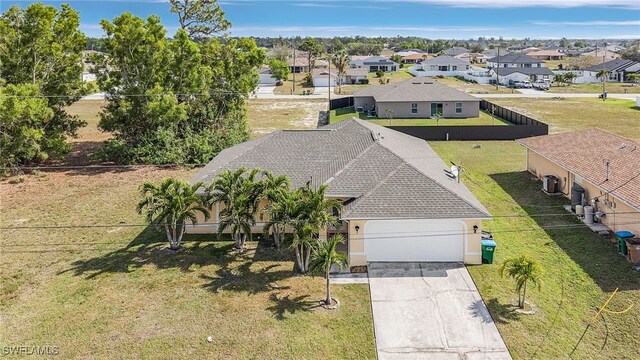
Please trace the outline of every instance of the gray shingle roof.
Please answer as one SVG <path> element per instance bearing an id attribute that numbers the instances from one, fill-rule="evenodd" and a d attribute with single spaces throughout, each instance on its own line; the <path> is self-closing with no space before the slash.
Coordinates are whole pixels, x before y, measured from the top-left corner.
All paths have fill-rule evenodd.
<path id="1" fill-rule="evenodd" d="M 423 78 L 414 78 L 405 81 L 383 85 L 375 86 L 370 86 L 353 92 L 354 97 L 374 97 L 376 102 L 396 102 L 439 101 L 471 101 L 480 102 L 479 98 L 475 97 L 453 88 L 433 81 L 434 80 Z"/>
<path id="2" fill-rule="evenodd" d="M 600 70 L 606 69 L 612 71 L 616 71 L 625 70 L 630 67 L 638 63 L 632 60 L 620 59 L 615 59 L 585 68 L 584 71 L 596 72 Z"/>
<path id="3" fill-rule="evenodd" d="M 196 175 L 190 180 L 210 182 L 224 169 L 251 168 L 257 167 L 281 175 L 289 176 L 294 187 L 302 186 L 309 181 L 313 186 L 328 184 L 328 196 L 345 199 L 351 199 L 342 214 L 343 219 L 400 218 L 486 218 L 491 217 L 484 207 L 465 186 L 448 177 L 445 172 L 449 168 L 429 146 L 425 141 L 358 119 L 352 118 L 314 130 L 302 131 L 279 131 L 224 150 Z"/>

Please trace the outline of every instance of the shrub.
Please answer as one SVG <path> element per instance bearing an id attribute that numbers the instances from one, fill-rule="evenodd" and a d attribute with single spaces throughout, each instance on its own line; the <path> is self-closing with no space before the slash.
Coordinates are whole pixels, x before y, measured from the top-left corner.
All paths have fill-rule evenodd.
<path id="1" fill-rule="evenodd" d="M 360 84 L 364 85 L 369 84 L 369 79 L 361 79 L 357 82 Z"/>
<path id="2" fill-rule="evenodd" d="M 379 70 L 375 72 L 376 76 L 376 77 L 380 78 L 384 76 L 385 74 L 385 72 L 381 70 Z"/>

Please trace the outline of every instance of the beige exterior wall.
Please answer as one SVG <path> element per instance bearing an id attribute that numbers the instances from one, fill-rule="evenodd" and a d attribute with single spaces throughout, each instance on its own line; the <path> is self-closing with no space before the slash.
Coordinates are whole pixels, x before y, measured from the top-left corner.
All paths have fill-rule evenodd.
<path id="1" fill-rule="evenodd" d="M 431 102 L 416 102 L 418 107 L 417 113 L 413 114 L 411 111 L 411 104 L 414 102 L 378 102 L 376 105 L 376 111 L 378 118 L 386 118 L 391 117 L 395 119 L 410 118 L 426 118 L 436 115 L 431 113 Z M 455 106 L 456 102 L 442 102 L 443 106 L 443 118 L 475 118 L 479 116 L 479 101 L 468 101 L 466 102 L 460 102 L 462 105 L 462 113 L 455 113 Z M 391 109 L 391 114 L 387 113 L 387 109 Z"/>
<path id="2" fill-rule="evenodd" d="M 527 150 L 527 170 L 540 179 L 546 175 L 554 175 L 560 180 L 559 189 L 567 198 L 571 197 L 573 182 L 577 183 L 585 189 L 585 196 L 588 201 L 598 196 L 598 210 L 608 214 L 602 219 L 602 223 L 606 225 L 614 231 L 629 231 L 640 236 L 640 211 L 631 207 L 614 195 L 606 195 L 606 191 L 604 191 L 593 184 L 573 174 L 551 161 L 528 149 Z"/>
<path id="3" fill-rule="evenodd" d="M 348 251 L 350 266 L 362 266 L 367 264 L 367 260 L 366 256 L 364 252 L 364 226 L 367 220 L 351 220 L 348 224 L 348 233 L 349 237 L 348 242 Z M 356 226 L 358 227 L 358 231 L 356 231 Z"/>
<path id="4" fill-rule="evenodd" d="M 464 264 L 482 264 L 481 241 L 482 235 L 482 221 L 478 219 L 472 220 L 466 220 L 464 221 L 466 228 L 466 235 L 464 251 Z M 474 226 L 478 226 L 477 230 L 474 234 Z"/>

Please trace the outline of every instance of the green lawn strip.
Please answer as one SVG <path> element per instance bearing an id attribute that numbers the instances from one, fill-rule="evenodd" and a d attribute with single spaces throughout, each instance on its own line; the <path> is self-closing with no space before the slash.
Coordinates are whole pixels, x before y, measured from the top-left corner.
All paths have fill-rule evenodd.
<path id="1" fill-rule="evenodd" d="M 614 244 L 583 226 L 573 216 L 566 216 L 562 205 L 569 203 L 566 198 L 550 197 L 542 193 L 540 181 L 533 180 L 531 175 L 523 171 L 525 164 L 524 150 L 514 142 L 430 142 L 431 146 L 446 160 L 462 161 L 464 170 L 462 180 L 496 218 L 484 222 L 484 228 L 493 232 L 498 245 L 493 265 L 469 266 L 470 272 L 514 358 L 567 358 L 578 341 L 590 319 L 616 287 L 622 288 L 610 304 L 611 310 L 623 310 L 640 299 L 640 276 L 617 251 Z M 640 311 L 634 310 L 624 314 L 605 314 L 606 323 L 600 319 L 593 324 L 574 353 L 572 358 L 634 358 L 640 343 L 634 329 L 640 321 Z M 545 271 L 542 290 L 528 289 L 528 301 L 539 307 L 536 315 L 517 315 L 508 305 L 516 297 L 512 280 L 498 276 L 498 265 L 507 258 L 520 255 L 526 253 L 539 260 Z M 499 217 L 506 215 L 517 215 L 522 217 Z M 471 148 L 475 144 L 480 144 L 481 148 Z M 555 227 L 546 231 L 542 228 Z"/>
<path id="2" fill-rule="evenodd" d="M 516 99 L 491 99 L 492 102 L 544 122 L 550 126 L 550 133 L 557 133 L 595 127 L 623 136 L 638 139 L 640 138 L 640 111 L 635 105 L 635 101 L 609 98 L 605 101 L 595 98 L 564 98 L 560 97 L 553 99 L 520 98 Z"/>
<path id="3" fill-rule="evenodd" d="M 330 116 L 331 123 L 343 120 L 348 118 L 355 117 L 363 120 L 367 120 L 379 125 L 388 126 L 453 126 L 476 125 L 509 125 L 509 123 L 499 118 L 495 118 L 485 112 L 481 111 L 479 118 L 466 118 L 458 119 L 448 118 L 437 120 L 429 118 L 412 119 L 382 119 L 367 117 L 366 113 L 356 113 L 352 107 L 346 108 L 332 110 Z"/>
<path id="4" fill-rule="evenodd" d="M 304 81 L 305 77 L 309 73 L 303 72 L 295 74 L 295 93 L 293 90 L 294 86 L 294 74 L 290 72 L 289 78 L 280 85 L 276 86 L 274 90 L 274 94 L 285 95 L 302 95 L 304 91 L 306 93 L 310 92 L 313 93 L 314 87 L 312 86 L 308 86 Z"/>

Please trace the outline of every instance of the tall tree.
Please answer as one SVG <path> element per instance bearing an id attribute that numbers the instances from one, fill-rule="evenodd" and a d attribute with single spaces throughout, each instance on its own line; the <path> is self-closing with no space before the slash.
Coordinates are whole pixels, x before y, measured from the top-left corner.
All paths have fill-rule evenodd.
<path id="1" fill-rule="evenodd" d="M 198 213 L 203 214 L 206 220 L 209 216 L 209 211 L 205 203 L 205 198 L 197 194 L 198 189 L 204 185 L 202 182 L 192 184 L 171 178 L 167 178 L 158 185 L 151 182 L 145 182 L 140 189 L 143 198 L 139 202 L 136 209 L 139 214 L 144 214 L 147 221 L 152 224 L 164 227 L 168 241 L 172 250 L 177 250 L 180 246 L 184 234 L 187 221 L 197 225 L 198 218 L 197 217 Z"/>
<path id="2" fill-rule="evenodd" d="M 288 79 L 289 75 L 289 66 L 283 61 L 274 58 L 268 61 L 268 65 L 271 71 L 272 76 L 278 81 L 283 81 Z"/>
<path id="3" fill-rule="evenodd" d="M 605 69 L 600 69 L 596 74 L 596 78 L 600 79 L 602 83 L 603 88 L 602 93 L 602 98 L 604 102 L 606 99 L 606 95 L 605 97 L 606 91 L 606 83 L 610 76 L 611 72 L 611 70 Z"/>
<path id="4" fill-rule="evenodd" d="M 103 20 L 101 24 L 106 33 L 105 44 L 109 57 L 104 56 L 97 60 L 95 68 L 100 88 L 107 94 L 107 103 L 101 115 L 99 127 L 114 134 L 114 140 L 108 143 L 103 152 L 105 158 L 127 163 L 205 163 L 224 148 L 248 139 L 248 130 L 245 101 L 248 95 L 257 86 L 258 78 L 255 68 L 264 63 L 264 54 L 251 39 L 210 39 L 200 42 L 194 42 L 184 29 L 179 29 L 171 42 L 167 39 L 165 30 L 157 16 L 151 16 L 145 21 L 127 12 L 111 21 Z"/>
<path id="5" fill-rule="evenodd" d="M 308 62 L 311 69 L 313 62 L 314 58 L 321 55 L 325 50 L 322 44 L 320 44 L 317 40 L 313 38 L 307 37 L 299 46 L 300 50 L 307 52 Z"/>
<path id="6" fill-rule="evenodd" d="M 291 56 L 293 52 L 292 49 L 284 45 L 275 45 L 272 50 L 273 54 L 273 58 L 274 58 L 281 61 L 286 62 Z"/>
<path id="7" fill-rule="evenodd" d="M 346 52 L 340 51 L 332 56 L 332 62 L 335 67 L 337 71 L 338 79 L 339 93 L 341 93 L 342 80 L 346 73 L 346 71 L 349 65 L 350 59 Z"/>
<path id="8" fill-rule="evenodd" d="M 177 14 L 181 29 L 185 30 L 191 39 L 201 39 L 220 34 L 231 27 L 231 23 L 224 17 L 225 13 L 220 7 L 217 0 L 170 0 L 170 12 Z"/>
<path id="9" fill-rule="evenodd" d="M 67 113 L 64 108 L 80 99 L 86 89 L 82 81 L 82 52 L 86 45 L 86 39 L 83 33 L 78 29 L 80 21 L 79 14 L 68 5 L 64 4 L 59 9 L 41 4 L 33 4 L 24 9 L 14 6 L 8 9 L 0 18 L 0 85 L 16 85 L 5 92 L 16 96 L 5 106 L 27 109 L 33 108 L 35 104 L 29 97 L 43 96 L 49 111 L 31 111 L 24 113 L 28 118 L 16 119 L 17 123 L 4 130 L 3 135 L 15 138 L 2 146 L 16 146 L 7 152 L 14 154 L 11 161 L 13 165 L 34 161 L 43 161 L 49 158 L 61 157 L 71 149 L 71 145 L 65 141 L 70 136 L 75 136 L 78 129 L 87 123 Z M 13 133 L 10 129 L 22 129 Z M 2 163 L 7 165 L 4 155 Z M 41 108 L 41 101 L 36 107 Z"/>

